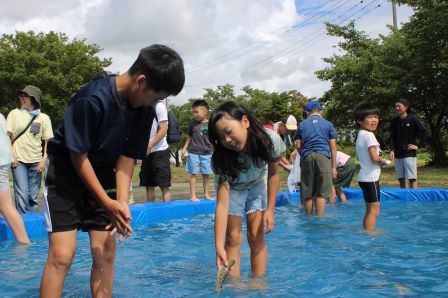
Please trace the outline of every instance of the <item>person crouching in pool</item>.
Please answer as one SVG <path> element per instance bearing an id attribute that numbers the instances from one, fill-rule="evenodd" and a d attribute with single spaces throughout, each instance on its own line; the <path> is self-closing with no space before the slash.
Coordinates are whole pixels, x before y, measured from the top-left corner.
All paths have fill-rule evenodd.
<path id="1" fill-rule="evenodd" d="M 170 95 L 176 95 L 182 90 L 185 79 L 182 59 L 174 50 L 162 45 L 152 45 L 141 50 L 137 59 L 129 70 L 117 76 L 107 77 L 94 81 L 84 87 L 72 97 L 65 113 L 62 126 L 50 141 L 48 146 L 49 162 L 44 191 L 44 214 L 46 227 L 49 234 L 48 256 L 41 280 L 40 297 L 61 297 L 65 279 L 75 256 L 78 229 L 89 232 L 92 261 L 90 284 L 92 297 L 111 297 L 114 278 L 114 263 L 116 252 L 116 241 L 114 233 L 119 232 L 120 238 L 132 236 L 131 215 L 128 204 L 129 192 L 135 159 L 143 159 L 146 153 L 153 115 L 152 104 Z"/>
<path id="2" fill-rule="evenodd" d="M 229 259 L 235 260 L 235 264 L 230 272 L 230 276 L 240 276 L 240 250 L 242 242 L 242 220 L 246 215 L 247 225 L 247 237 L 251 252 L 251 268 L 254 276 L 261 276 L 265 274 L 267 266 L 268 254 L 264 234 L 274 230 L 274 211 L 279 183 L 279 160 L 286 147 L 280 137 L 274 132 L 264 128 L 245 107 L 233 102 L 227 102 L 214 111 L 209 122 L 209 138 L 214 148 L 212 159 L 212 165 L 216 175 L 217 203 L 215 214 L 215 231 L 216 263 L 218 268 L 228 264 Z"/>
<path id="3" fill-rule="evenodd" d="M 362 190 L 366 206 L 366 210 L 363 221 L 363 226 L 365 230 L 371 231 L 376 228 L 376 223 L 380 210 L 380 191 L 379 180 L 381 172 L 381 166 L 390 165 L 391 162 L 382 158 L 380 154 L 380 146 L 373 132 L 378 128 L 379 118 L 379 109 L 373 105 L 368 103 L 364 103 L 357 106 L 354 113 L 354 117 L 357 125 L 360 129 L 356 141 L 356 151 L 361 169 L 358 175 L 358 184 Z"/>

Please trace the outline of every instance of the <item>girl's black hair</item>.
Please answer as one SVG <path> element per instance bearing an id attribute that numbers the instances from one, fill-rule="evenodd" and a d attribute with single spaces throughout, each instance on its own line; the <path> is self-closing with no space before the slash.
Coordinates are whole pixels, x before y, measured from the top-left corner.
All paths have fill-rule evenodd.
<path id="1" fill-rule="evenodd" d="M 31 103 L 34 107 L 34 109 L 40 109 L 40 105 L 38 101 L 33 97 L 31 95 L 30 100 L 31 98 Z"/>
<path id="2" fill-rule="evenodd" d="M 358 121 L 362 122 L 367 116 L 371 115 L 375 115 L 379 116 L 379 108 L 376 106 L 370 103 L 361 103 L 355 108 L 354 112 L 354 116 L 357 127 L 360 127 Z"/>
<path id="3" fill-rule="evenodd" d="M 261 167 L 264 162 L 272 162 L 277 160 L 275 156 L 274 147 L 271 139 L 263 127 L 250 112 L 243 106 L 234 102 L 226 102 L 216 109 L 212 114 L 209 121 L 208 129 L 209 139 L 214 148 L 212 159 L 212 167 L 216 174 L 223 175 L 229 177 L 235 182 L 238 178 L 238 172 L 248 168 L 246 161 L 238 160 L 239 152 L 228 149 L 223 146 L 216 128 L 216 122 L 220 120 L 225 115 L 236 120 L 241 121 L 244 115 L 248 118 L 250 125 L 248 129 L 248 135 L 246 145 L 244 152 L 252 158 L 257 167 Z"/>

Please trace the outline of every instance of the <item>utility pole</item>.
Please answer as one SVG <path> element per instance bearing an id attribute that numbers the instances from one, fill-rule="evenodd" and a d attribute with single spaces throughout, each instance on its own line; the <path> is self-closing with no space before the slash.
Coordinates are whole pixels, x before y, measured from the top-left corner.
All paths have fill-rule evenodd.
<path id="1" fill-rule="evenodd" d="M 394 0 L 390 1 L 392 2 L 392 6 L 393 18 L 393 27 L 396 29 L 398 29 L 397 22 L 396 5 L 396 4 Z"/>

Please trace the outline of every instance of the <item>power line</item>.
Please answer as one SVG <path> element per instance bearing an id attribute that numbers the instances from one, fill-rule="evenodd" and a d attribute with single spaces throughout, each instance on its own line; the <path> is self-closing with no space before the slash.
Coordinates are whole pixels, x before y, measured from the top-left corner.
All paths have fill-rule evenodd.
<path id="1" fill-rule="evenodd" d="M 299 41 L 303 42 L 307 41 L 308 46 L 303 48 L 303 43 L 298 46 L 296 44 L 289 46 L 281 51 L 276 55 L 276 58 L 272 58 L 267 61 L 265 60 L 257 62 L 243 69 L 242 72 L 243 74 L 247 74 L 262 70 L 272 65 L 272 63 L 277 61 L 283 58 L 291 53 L 291 52 L 314 46 L 317 43 L 310 44 L 308 43 L 314 40 L 323 35 L 325 35 L 326 31 L 316 36 L 315 34 L 324 28 L 319 28 L 306 36 Z M 341 24 L 348 19 L 354 16 L 371 5 L 378 0 L 373 0 L 345 18 L 337 24 Z M 211 84 L 227 77 L 228 76 L 224 76 L 219 78 L 212 81 L 206 82 L 200 84 L 190 85 L 184 86 L 187 88 L 191 88 L 200 87 Z M 357 7 L 358 5 L 363 3 L 363 0 L 349 10 L 345 12 L 351 11 Z M 345 13 L 335 18 L 333 22 L 345 16 Z M 357 18 L 358 19 L 363 16 L 367 14 L 367 13 Z M 314 37 L 308 40 L 306 39 L 310 37 Z M 329 37 L 327 35 L 324 39 Z M 261 69 L 259 68 L 261 65 Z"/>
<path id="2" fill-rule="evenodd" d="M 337 6 L 341 7 L 351 0 L 342 0 L 338 2 L 330 0 L 312 10 L 307 14 L 303 15 L 306 16 L 312 13 L 311 12 L 316 10 L 324 6 L 330 2 L 333 2 L 330 7 L 307 20 L 304 21 L 296 25 L 293 29 L 289 28 L 290 26 L 295 24 L 296 22 L 284 25 L 267 34 L 276 35 L 279 31 L 278 35 L 285 34 L 289 34 L 296 31 L 301 28 L 311 23 L 312 21 L 333 11 L 333 8 Z M 253 50 L 258 47 L 257 43 L 261 42 L 257 40 L 258 41 L 253 41 L 242 47 L 228 52 L 224 54 L 219 57 L 197 66 L 190 70 L 185 73 L 189 74 L 194 73 L 229 60 L 236 58 L 245 52 L 248 52 L 249 50 Z M 283 28 L 288 28 L 288 30 L 282 32 Z M 342 5 L 341 2 L 345 2 Z"/>
<path id="3" fill-rule="evenodd" d="M 300 44 L 298 45 L 294 44 L 288 47 L 282 51 L 280 55 L 271 61 L 266 61 L 257 63 L 253 65 L 249 66 L 245 69 L 242 70 L 242 72 L 247 74 L 256 71 L 262 70 L 270 66 L 273 62 L 277 62 L 289 54 L 293 52 L 297 52 L 298 50 L 302 50 L 307 49 L 315 45 L 318 42 L 310 43 L 310 42 L 315 40 L 324 35 L 326 35 L 326 31 L 324 31 L 320 34 L 314 35 L 324 28 L 320 28 L 314 31 L 303 38 L 303 39 L 299 40 Z M 371 2 L 362 7 L 352 14 L 337 23 L 339 25 L 343 23 L 371 5 L 378 0 L 372 0 Z M 344 13 L 333 20 L 333 22 L 344 16 Z M 302 47 L 306 40 L 308 46 Z M 325 36 L 326 37 L 318 41 L 319 42 L 329 37 Z M 261 69 L 257 69 L 258 65 L 262 67 Z M 307 40 L 308 37 L 312 37 L 311 39 Z M 250 69 L 254 69 L 250 71 Z M 373 8 L 376 9 L 377 7 Z"/>

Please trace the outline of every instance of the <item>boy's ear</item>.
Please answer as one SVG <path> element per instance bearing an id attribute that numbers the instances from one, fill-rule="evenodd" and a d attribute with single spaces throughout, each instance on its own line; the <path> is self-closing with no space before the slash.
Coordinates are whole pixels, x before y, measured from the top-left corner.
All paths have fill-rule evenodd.
<path id="1" fill-rule="evenodd" d="M 138 89 L 142 90 L 146 88 L 146 82 L 147 80 L 145 75 L 143 74 L 139 74 L 135 76 L 134 81 Z"/>

